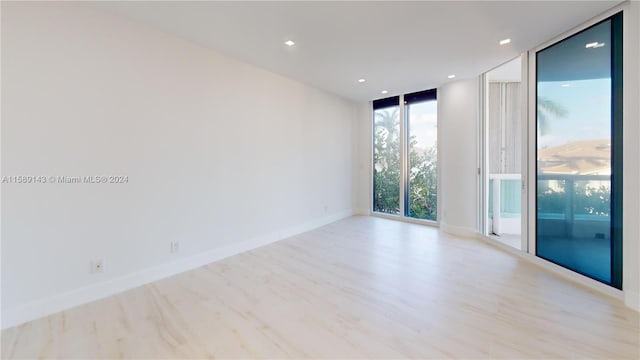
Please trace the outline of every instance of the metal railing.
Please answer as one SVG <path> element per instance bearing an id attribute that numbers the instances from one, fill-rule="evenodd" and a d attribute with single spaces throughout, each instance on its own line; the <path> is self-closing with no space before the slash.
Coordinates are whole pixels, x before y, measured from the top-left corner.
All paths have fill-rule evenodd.
<path id="1" fill-rule="evenodd" d="M 611 202 L 604 197 L 610 194 L 611 175 L 548 174 L 539 174 L 537 178 L 538 182 L 538 191 L 540 191 L 540 181 L 556 181 L 556 184 L 546 184 L 550 188 L 554 186 L 563 188 L 555 193 L 562 199 L 556 206 L 561 206 L 561 212 L 545 209 L 545 204 L 540 193 L 537 194 L 538 221 L 544 221 L 548 223 L 555 222 L 557 228 L 560 220 L 565 234 L 572 237 L 579 233 L 593 232 L 599 234 L 604 234 L 609 220 Z M 588 201 L 589 195 L 588 190 L 599 192 L 596 200 L 600 209 L 589 207 Z M 604 188 L 591 186 L 591 189 L 586 189 L 590 182 L 597 182 L 601 186 L 607 184 Z M 580 182 L 585 183 L 584 195 L 575 185 Z M 580 226 L 576 228 L 576 222 L 580 222 Z"/>
<path id="2" fill-rule="evenodd" d="M 489 180 L 493 180 L 492 189 L 492 199 L 491 199 L 493 211 L 492 224 L 492 233 L 500 236 L 503 232 L 502 226 L 503 224 L 503 219 L 501 215 L 502 211 L 501 210 L 501 198 L 502 180 L 514 180 L 521 181 L 521 174 L 489 174 Z"/>
<path id="3" fill-rule="evenodd" d="M 568 233 L 573 233 L 576 220 L 585 224 L 592 222 L 599 222 L 607 220 L 606 199 L 600 205 L 604 209 L 597 210 L 593 213 L 581 213 L 580 208 L 589 195 L 585 192 L 584 199 L 580 199 L 577 184 L 583 182 L 587 184 L 591 182 L 592 188 L 597 188 L 597 185 L 605 185 L 604 190 L 599 190 L 605 193 L 610 186 L 611 176 L 607 175 L 548 174 L 538 174 L 537 181 L 548 181 L 547 187 L 553 190 L 552 194 L 555 198 L 556 203 L 550 206 L 551 198 L 548 203 L 542 203 L 541 194 L 537 194 L 538 200 L 538 217 L 542 219 L 562 221 Z M 489 174 L 489 180 L 492 180 L 491 189 L 492 196 L 490 200 L 493 214 L 491 221 L 491 232 L 499 236 L 505 231 L 514 225 L 505 222 L 514 222 L 503 215 L 503 194 L 504 181 L 521 181 L 521 174 Z M 597 182 L 596 187 L 593 187 L 593 182 Z M 548 208 L 555 207 L 555 211 Z M 537 189 L 540 190 L 540 184 Z"/>

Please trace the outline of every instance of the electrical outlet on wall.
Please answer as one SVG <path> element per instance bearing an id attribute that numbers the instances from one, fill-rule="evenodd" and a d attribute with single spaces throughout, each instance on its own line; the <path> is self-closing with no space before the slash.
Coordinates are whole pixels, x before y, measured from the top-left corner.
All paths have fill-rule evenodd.
<path id="1" fill-rule="evenodd" d="M 172 241 L 170 244 L 170 251 L 171 253 L 175 253 L 179 252 L 180 248 L 180 245 L 178 241 Z"/>
<path id="2" fill-rule="evenodd" d="M 101 273 L 103 270 L 103 262 L 101 259 L 97 259 L 90 262 L 90 273 Z"/>

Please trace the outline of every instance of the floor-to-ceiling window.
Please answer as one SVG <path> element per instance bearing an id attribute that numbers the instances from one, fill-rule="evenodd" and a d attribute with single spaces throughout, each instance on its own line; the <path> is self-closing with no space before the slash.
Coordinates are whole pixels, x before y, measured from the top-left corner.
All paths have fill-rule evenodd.
<path id="1" fill-rule="evenodd" d="M 433 221 L 437 221 L 437 110 L 436 89 L 409 94 L 404 96 L 407 137 L 406 145 L 407 149 L 407 165 L 405 201 L 405 216 Z"/>
<path id="2" fill-rule="evenodd" d="M 536 178 L 536 255 L 610 285 L 621 288 L 622 251 L 621 247 L 622 135 L 622 15 L 618 14 L 541 50 L 536 53 Z"/>
<path id="3" fill-rule="evenodd" d="M 373 211 L 377 212 L 430 221 L 437 221 L 437 109 L 436 90 L 434 89 L 373 101 Z"/>
<path id="4" fill-rule="evenodd" d="M 374 135 L 373 144 L 373 211 L 391 214 L 400 214 L 401 157 L 401 140 L 399 96 L 373 101 L 373 112 L 374 118 L 373 131 Z"/>

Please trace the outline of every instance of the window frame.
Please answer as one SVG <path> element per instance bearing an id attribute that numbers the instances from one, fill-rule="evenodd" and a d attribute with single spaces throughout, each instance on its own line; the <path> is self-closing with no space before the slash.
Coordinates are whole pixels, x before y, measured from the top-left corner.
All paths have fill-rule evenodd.
<path id="1" fill-rule="evenodd" d="M 373 100 L 371 103 L 371 130 L 370 137 L 371 141 L 370 148 L 370 174 L 369 213 L 374 216 L 438 227 L 440 222 L 441 207 L 440 194 L 441 190 L 440 177 L 440 152 L 439 127 L 436 134 L 437 139 L 436 182 L 437 191 L 436 200 L 437 213 L 436 220 L 420 219 L 408 215 L 409 197 L 408 199 L 409 179 L 408 173 L 409 169 L 409 148 L 408 144 L 409 128 L 409 119 L 407 115 L 407 106 L 424 101 L 437 101 L 437 88 L 436 88 Z M 392 214 L 383 212 L 375 211 L 375 136 L 376 132 L 375 119 L 375 111 L 385 108 L 393 107 L 398 105 L 400 132 L 400 175 L 399 214 Z"/>
<path id="2" fill-rule="evenodd" d="M 528 229 L 528 247 L 527 252 L 539 259 L 552 268 L 586 283 L 607 293 L 614 291 L 623 290 L 623 255 L 622 250 L 623 242 L 622 215 L 613 217 L 615 213 L 622 214 L 622 195 L 616 195 L 617 199 L 612 195 L 611 205 L 612 217 L 612 259 L 612 278 L 610 284 L 559 264 L 538 255 L 537 250 L 537 181 L 538 177 L 537 168 L 537 82 L 537 53 L 581 33 L 607 20 L 612 20 L 612 39 L 615 46 L 612 50 L 612 171 L 611 186 L 617 188 L 620 194 L 623 190 L 623 157 L 623 135 L 622 131 L 624 110 L 623 101 L 624 96 L 623 89 L 625 58 L 623 48 L 625 43 L 624 32 L 627 8 L 622 4 L 612 8 L 600 15 L 536 47 L 528 52 L 528 76 L 530 80 L 528 86 L 528 118 L 533 120 L 528 122 L 528 160 L 527 164 L 528 180 L 528 186 L 527 205 L 529 209 L 527 217 Z"/>

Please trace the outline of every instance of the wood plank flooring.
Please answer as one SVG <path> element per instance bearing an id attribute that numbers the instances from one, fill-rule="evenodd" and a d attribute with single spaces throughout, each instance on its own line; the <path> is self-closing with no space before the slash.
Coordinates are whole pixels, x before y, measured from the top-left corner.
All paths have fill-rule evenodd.
<path id="1" fill-rule="evenodd" d="M 338 358 L 640 358 L 640 321 L 638 313 L 624 307 L 622 303 L 562 279 L 527 262 L 477 240 L 455 238 L 434 228 L 371 217 L 352 217 L 294 237 L 98 301 L 2 331 L 2 358 Z"/>

